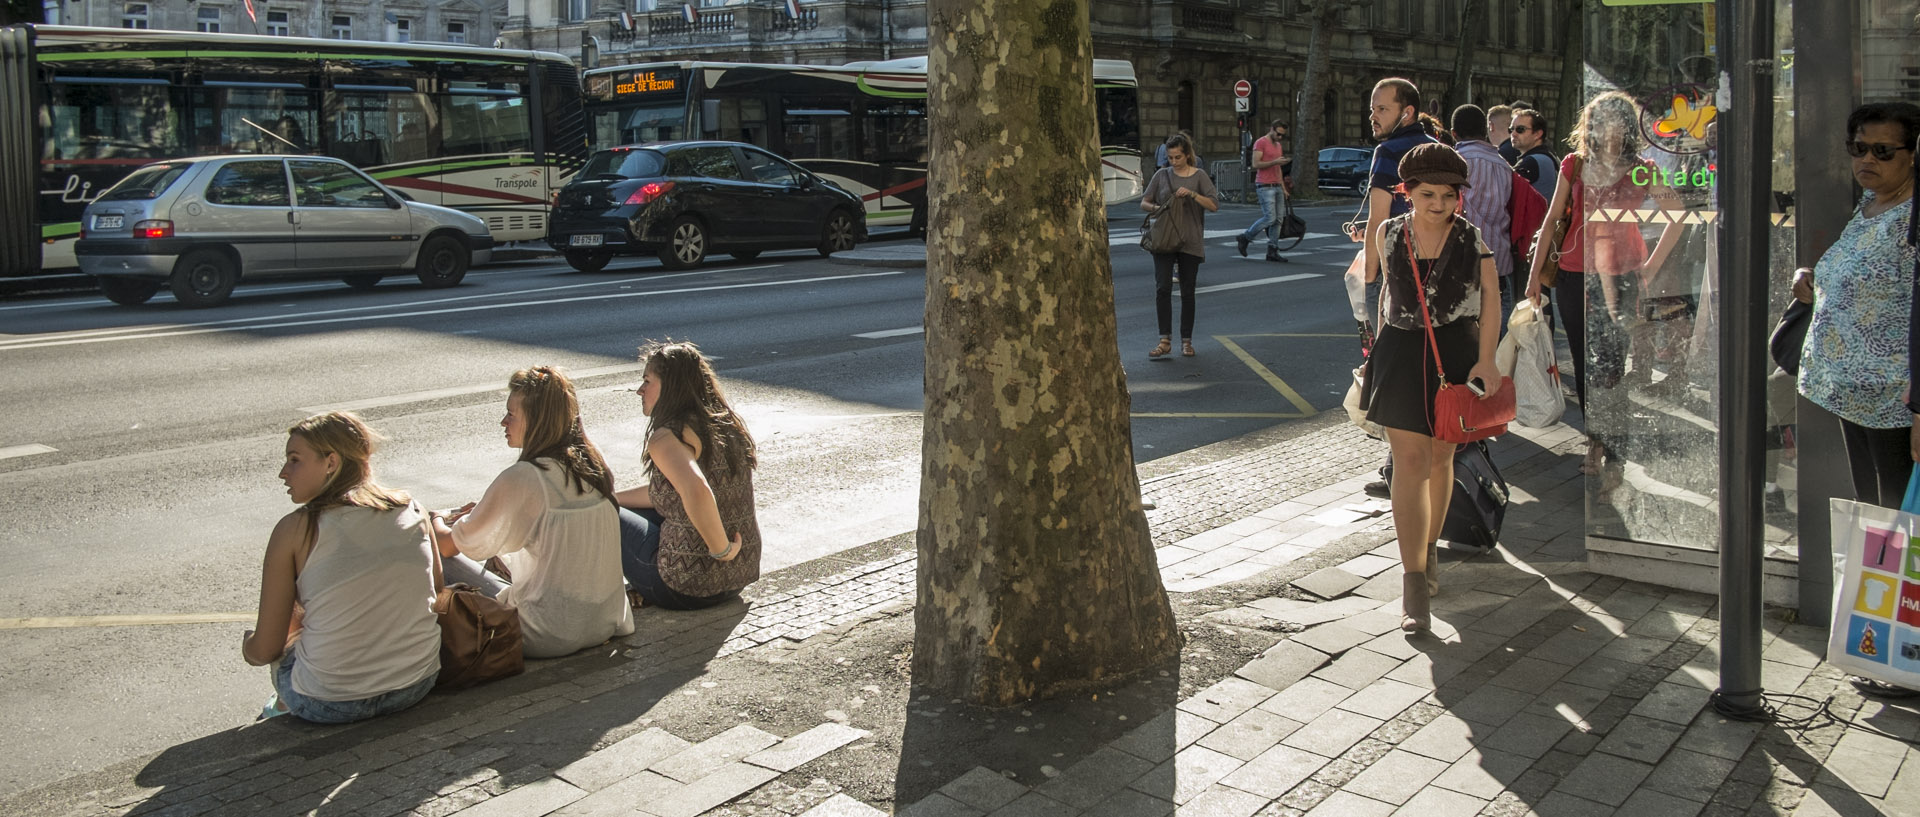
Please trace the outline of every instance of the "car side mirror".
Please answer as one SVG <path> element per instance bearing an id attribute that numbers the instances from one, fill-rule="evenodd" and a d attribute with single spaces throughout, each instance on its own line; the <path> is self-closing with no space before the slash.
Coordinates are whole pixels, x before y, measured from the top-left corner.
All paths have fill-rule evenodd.
<path id="1" fill-rule="evenodd" d="M 402 200 L 407 201 L 416 201 L 413 197 L 407 193 L 401 190 L 393 190 L 392 192 Z M 399 202 L 395 202 L 393 206 L 397 209 L 403 205 Z"/>

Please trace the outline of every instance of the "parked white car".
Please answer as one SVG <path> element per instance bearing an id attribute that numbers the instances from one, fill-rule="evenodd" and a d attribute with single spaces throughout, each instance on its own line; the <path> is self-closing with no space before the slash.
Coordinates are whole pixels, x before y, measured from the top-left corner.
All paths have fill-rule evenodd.
<path id="1" fill-rule="evenodd" d="M 75 251 L 81 271 L 98 277 L 105 296 L 124 306 L 145 303 L 164 285 L 187 307 L 210 307 L 226 301 L 242 278 L 339 276 L 352 287 L 374 287 L 384 275 L 410 272 L 429 288 L 458 285 L 472 264 L 490 261 L 493 241 L 483 219 L 454 209 L 410 201 L 342 161 L 324 156 L 238 155 L 167 160 L 139 168 L 87 206 Z"/>

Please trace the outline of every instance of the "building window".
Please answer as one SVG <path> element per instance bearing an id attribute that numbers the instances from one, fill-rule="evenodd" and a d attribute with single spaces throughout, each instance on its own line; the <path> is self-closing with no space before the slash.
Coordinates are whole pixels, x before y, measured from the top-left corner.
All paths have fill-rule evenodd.
<path id="1" fill-rule="evenodd" d="M 202 6 L 197 11 L 196 27 L 198 32 L 215 33 L 221 32 L 221 11 L 218 7 Z"/>
<path id="2" fill-rule="evenodd" d="M 334 15 L 331 19 L 331 34 L 333 39 L 342 40 L 353 39 L 351 15 Z"/>
<path id="3" fill-rule="evenodd" d="M 446 38 L 446 42 L 458 44 L 463 44 L 467 42 L 467 31 L 465 22 L 447 22 Z"/>
<path id="4" fill-rule="evenodd" d="M 272 36 L 291 36 L 290 25 L 290 13 L 285 11 L 267 11 L 266 33 Z"/>
<path id="5" fill-rule="evenodd" d="M 129 29 L 149 29 L 149 5 L 145 3 L 129 3 L 124 6 L 124 12 L 122 20 L 122 27 Z"/>
<path id="6" fill-rule="evenodd" d="M 565 20 L 572 22 L 578 22 L 587 20 L 589 4 L 588 0 L 566 0 L 565 7 Z"/>
<path id="7" fill-rule="evenodd" d="M 402 17 L 395 22 L 395 41 L 401 43 L 407 43 L 411 41 L 411 20 Z"/>

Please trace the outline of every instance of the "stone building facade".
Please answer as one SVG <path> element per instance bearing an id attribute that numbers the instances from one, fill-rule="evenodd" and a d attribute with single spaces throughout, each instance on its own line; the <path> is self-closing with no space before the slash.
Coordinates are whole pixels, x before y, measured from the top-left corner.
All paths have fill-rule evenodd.
<path id="1" fill-rule="evenodd" d="M 380 41 L 455 43 L 490 46 L 499 38 L 507 15 L 508 0 L 253 0 L 256 19 L 249 17 L 244 0 L 49 0 L 48 22 L 117 28 L 143 28 Z"/>

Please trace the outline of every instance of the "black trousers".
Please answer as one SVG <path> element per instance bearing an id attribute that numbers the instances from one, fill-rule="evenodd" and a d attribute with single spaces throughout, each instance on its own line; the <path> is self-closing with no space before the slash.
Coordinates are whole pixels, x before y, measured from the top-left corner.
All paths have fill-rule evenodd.
<path id="1" fill-rule="evenodd" d="M 1155 304 L 1160 337 L 1172 337 L 1172 279 L 1176 262 L 1178 266 L 1182 301 L 1181 310 L 1180 337 L 1184 340 L 1192 339 L 1195 314 L 1195 290 L 1198 267 L 1202 261 L 1200 257 L 1184 253 L 1154 253 L 1153 257 L 1155 266 L 1156 297 Z"/>
<path id="2" fill-rule="evenodd" d="M 1585 273 L 1567 270 L 1563 268 L 1559 270 L 1553 299 L 1556 303 L 1574 361 L 1576 392 L 1584 416 L 1587 402 L 1586 381 L 1587 356 L 1586 291 Z"/>
<path id="3" fill-rule="evenodd" d="M 1915 465 L 1910 454 L 1910 427 L 1882 429 L 1864 427 L 1842 418 L 1841 422 L 1849 464 L 1851 468 L 1857 501 L 1889 508 L 1899 508 L 1904 500 L 1908 483 Z"/>

